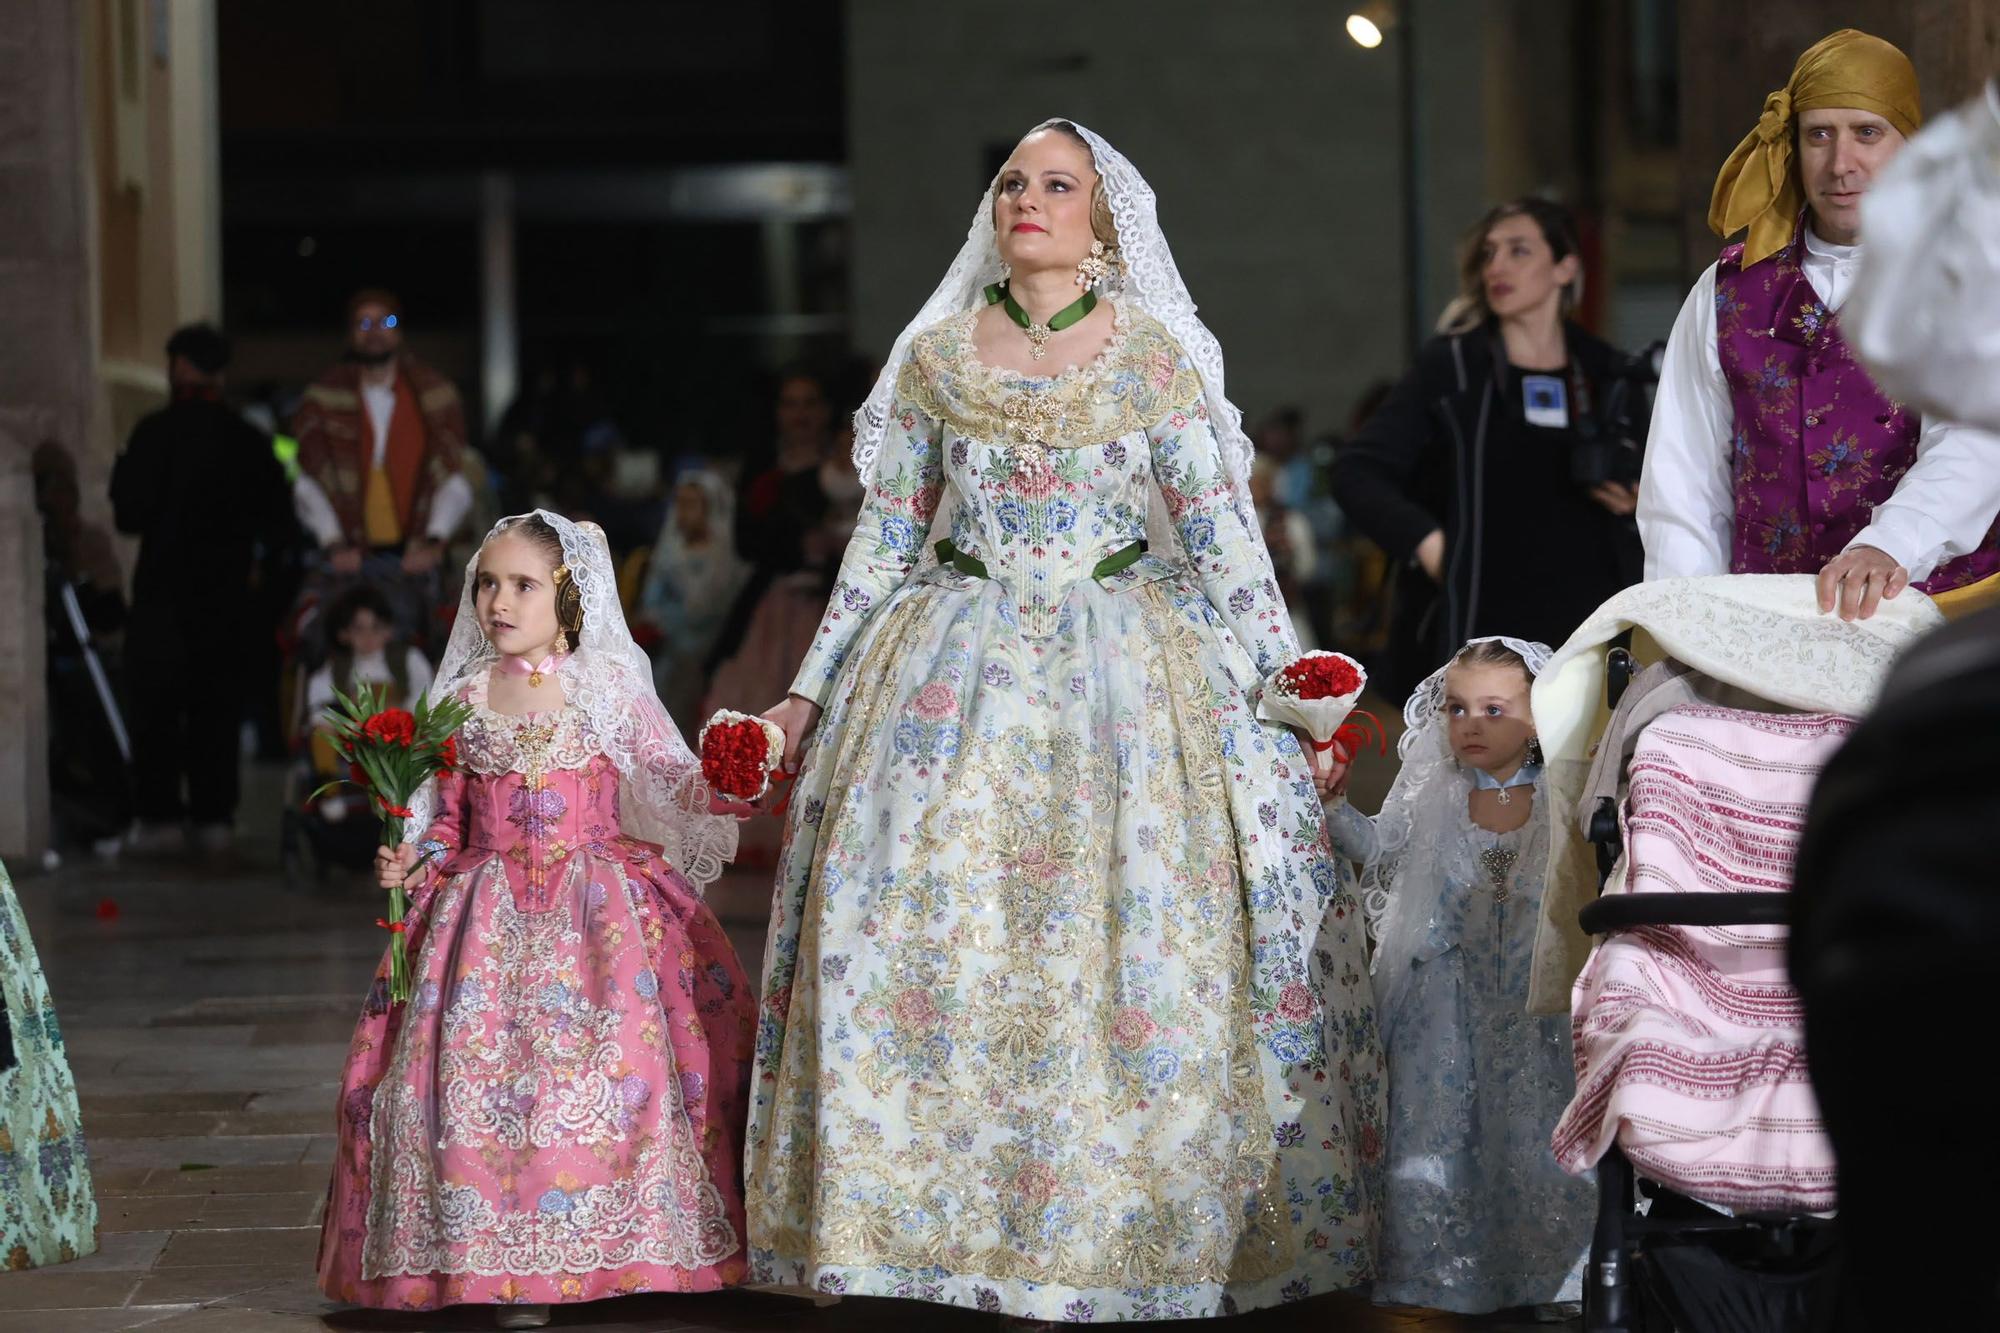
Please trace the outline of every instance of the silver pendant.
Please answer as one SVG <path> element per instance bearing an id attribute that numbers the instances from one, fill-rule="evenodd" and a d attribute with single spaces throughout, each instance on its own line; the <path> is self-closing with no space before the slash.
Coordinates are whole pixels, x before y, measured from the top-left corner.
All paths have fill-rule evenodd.
<path id="1" fill-rule="evenodd" d="M 1493 900 L 1497 903 L 1505 903 L 1510 897 L 1508 879 L 1518 859 L 1516 849 L 1495 846 L 1480 850 L 1479 857 L 1482 868 L 1487 874 L 1493 890 Z"/>

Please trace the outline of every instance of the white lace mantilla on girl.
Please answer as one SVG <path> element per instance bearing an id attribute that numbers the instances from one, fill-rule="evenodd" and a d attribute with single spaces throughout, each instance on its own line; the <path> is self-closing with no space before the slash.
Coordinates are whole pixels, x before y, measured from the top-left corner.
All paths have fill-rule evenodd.
<path id="1" fill-rule="evenodd" d="M 619 601 L 615 570 L 604 533 L 594 524 L 578 524 L 546 510 L 503 520 L 487 535 L 486 542 L 527 517 L 540 517 L 558 533 L 569 577 L 578 585 L 585 626 L 561 674 L 568 707 L 577 714 L 585 748 L 612 761 L 620 777 L 622 829 L 627 836 L 661 845 L 670 864 L 698 890 L 714 880 L 736 853 L 738 831 L 735 817 L 711 813 L 712 793 L 680 731 L 663 708 L 654 687 L 651 662 L 630 634 Z M 481 630 L 473 601 L 479 555 L 477 550 L 467 564 L 461 605 L 430 696 L 441 699 L 461 695 L 476 684 L 481 688 L 500 655 Z M 437 812 L 437 784 L 431 781 L 416 793 L 406 825 L 406 841 L 418 842 Z"/>

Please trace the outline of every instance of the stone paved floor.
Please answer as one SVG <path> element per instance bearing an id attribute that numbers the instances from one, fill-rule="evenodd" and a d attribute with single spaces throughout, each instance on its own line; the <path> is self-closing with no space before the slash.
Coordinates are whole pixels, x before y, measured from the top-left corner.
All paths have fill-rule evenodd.
<path id="1" fill-rule="evenodd" d="M 300 1329 L 379 1330 L 387 1333 L 491 1328 L 490 1311 L 463 1308 L 426 1316 L 389 1315 L 339 1306 L 320 1296 L 312 1281 L 319 1217 L 333 1145 L 332 1104 L 348 1037 L 381 943 L 375 896 L 358 880 L 289 887 L 277 871 L 270 820 L 251 812 L 240 864 L 227 872 L 170 864 L 83 865 L 15 879 L 57 1001 L 82 1099 L 101 1211 L 100 1252 L 73 1264 L 0 1276 L 0 1333 L 97 1333 L 136 1328 L 213 1333 Z M 684 1329 L 825 1331 L 998 1330 L 992 1316 L 905 1302 L 850 1298 L 824 1307 L 773 1292 L 732 1292 L 700 1297 L 641 1297 L 558 1311 L 554 1327 L 599 1330 Z M 1246 1330 L 1498 1330 L 1506 1325 L 1417 1312 L 1382 1312 L 1346 1298 L 1334 1297 L 1232 1320 L 1224 1327 Z M 711 895 L 753 973 L 761 956 L 768 878 L 745 873 L 726 879 Z M 259 772 L 245 804 L 272 808 L 275 776 Z"/>

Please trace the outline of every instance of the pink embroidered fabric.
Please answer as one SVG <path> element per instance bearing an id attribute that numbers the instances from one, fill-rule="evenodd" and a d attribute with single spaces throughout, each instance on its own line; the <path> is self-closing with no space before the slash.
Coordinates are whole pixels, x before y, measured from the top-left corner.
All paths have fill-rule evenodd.
<path id="1" fill-rule="evenodd" d="M 1552 1136 L 1555 1155 L 1565 1169 L 1579 1174 L 1595 1165 L 1614 1138 L 1638 1171 L 1682 1194 L 1725 1209 L 1824 1212 L 1835 1207 L 1835 1164 L 1808 1078 L 1799 1001 L 1784 970 L 1785 933 L 1782 927 L 1714 928 L 1659 927 L 1615 934 L 1597 944 L 1573 989 L 1577 1092 Z M 1629 869 L 1617 892 L 1788 892 L 1807 799 L 1821 767 L 1853 724 L 1834 714 L 1774 714 L 1688 705 L 1664 714 L 1643 731 L 1631 762 L 1624 820 Z"/>
<path id="2" fill-rule="evenodd" d="M 483 680 L 465 692 L 477 710 L 459 735 L 466 771 L 439 782 L 437 815 L 420 846 L 441 861 L 413 896 L 408 939 L 416 994 L 401 1008 L 386 1004 L 386 970 L 378 970 L 343 1075 L 336 1159 L 321 1243 L 319 1282 L 329 1296 L 380 1308 L 429 1309 L 448 1304 L 569 1303 L 639 1291 L 706 1291 L 741 1280 L 745 1270 L 739 1161 L 754 1008 L 750 987 L 717 920 L 657 845 L 627 836 L 619 822 L 620 771 L 596 746 L 578 707 L 515 718 L 488 711 Z"/>

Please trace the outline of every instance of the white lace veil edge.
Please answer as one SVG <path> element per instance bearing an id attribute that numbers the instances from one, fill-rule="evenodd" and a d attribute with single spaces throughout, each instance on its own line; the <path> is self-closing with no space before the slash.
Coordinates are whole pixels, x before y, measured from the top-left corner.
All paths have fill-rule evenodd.
<path id="1" fill-rule="evenodd" d="M 1404 706 L 1405 729 L 1397 745 L 1401 765 L 1376 820 L 1376 851 L 1361 873 L 1363 915 L 1374 949 L 1371 965 L 1379 998 L 1394 995 L 1424 930 L 1447 868 L 1443 862 L 1461 829 L 1470 782 L 1452 757 L 1444 713 L 1445 674 L 1466 650 L 1483 643 L 1499 642 L 1523 658 L 1532 679 L 1539 676 L 1553 654 L 1546 645 L 1504 636 L 1487 636 L 1470 640 L 1416 688 Z M 1541 801 L 1533 818 L 1547 820 L 1546 801 Z"/>
<path id="2" fill-rule="evenodd" d="M 1168 330 L 1200 374 L 1210 423 L 1218 441 L 1229 479 L 1240 503 L 1247 507 L 1252 446 L 1242 426 L 1242 415 L 1225 395 L 1222 353 L 1217 339 L 1198 317 L 1196 305 L 1179 272 L 1158 222 L 1155 193 L 1137 169 L 1102 137 L 1071 118 L 1055 117 L 1036 125 L 1029 134 L 1060 125 L 1072 127 L 1087 141 L 1116 225 L 1122 264 L 1109 289 L 1113 299 L 1146 313 Z M 976 208 L 965 241 L 937 288 L 896 340 L 867 400 L 855 415 L 853 462 L 864 484 L 872 484 L 898 376 L 917 335 L 950 316 L 984 306 L 984 289 L 1004 276 L 992 222 L 992 189 L 990 185 Z"/>
<path id="3" fill-rule="evenodd" d="M 626 835 L 660 845 L 670 863 L 698 890 L 715 879 L 735 853 L 738 831 L 734 817 L 710 814 L 710 790 L 693 755 L 654 690 L 651 662 L 630 634 L 618 596 L 616 572 L 604 533 L 594 524 L 577 524 L 555 513 L 539 510 L 499 520 L 480 546 L 519 523 L 538 516 L 558 534 L 569 576 L 577 585 L 583 609 L 584 630 L 560 677 L 568 703 L 582 711 L 589 739 L 618 769 L 621 781 L 619 800 L 621 829 Z M 498 661 L 499 654 L 482 632 L 474 604 L 479 551 L 468 560 L 458 613 L 429 695 L 438 699 L 460 696 Z M 437 815 L 437 794 L 434 780 L 418 791 L 406 829 L 406 841 L 421 841 Z"/>

